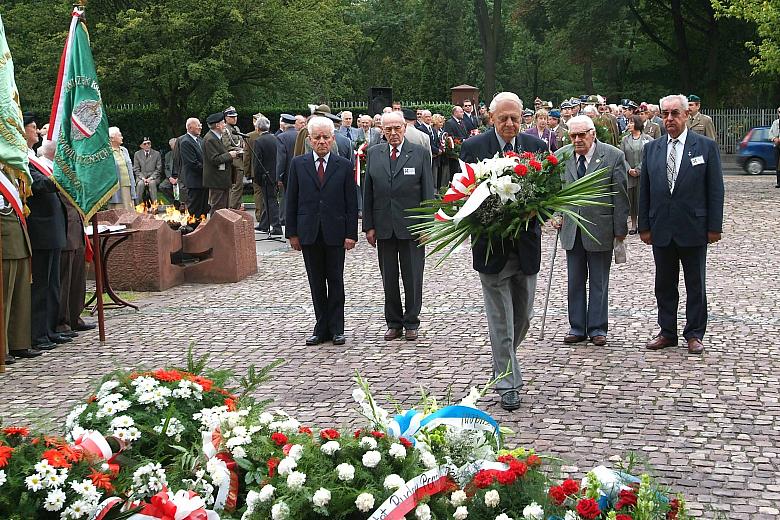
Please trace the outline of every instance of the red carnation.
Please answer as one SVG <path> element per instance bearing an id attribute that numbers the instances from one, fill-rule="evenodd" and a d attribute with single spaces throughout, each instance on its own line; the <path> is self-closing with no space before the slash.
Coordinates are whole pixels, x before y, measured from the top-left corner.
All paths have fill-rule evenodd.
<path id="1" fill-rule="evenodd" d="M 553 502 L 557 505 L 562 505 L 566 498 L 566 494 L 561 486 L 552 486 L 548 491 L 548 495 Z"/>
<path id="2" fill-rule="evenodd" d="M 271 440 L 275 442 L 277 446 L 282 446 L 287 443 L 288 439 L 287 436 L 282 433 L 278 432 L 271 434 Z"/>
<path id="3" fill-rule="evenodd" d="M 237 410 L 237 406 L 235 400 L 230 398 L 226 398 L 224 401 L 225 406 L 227 407 L 228 411 L 235 411 Z"/>
<path id="4" fill-rule="evenodd" d="M 534 454 L 530 454 L 526 460 L 526 464 L 530 467 L 534 467 L 539 466 L 543 463 L 540 457 Z"/>
<path id="5" fill-rule="evenodd" d="M 494 480 L 493 474 L 487 471 L 481 470 L 474 476 L 473 481 L 477 488 L 483 489 L 493 484 Z"/>
<path id="6" fill-rule="evenodd" d="M 312 435 L 313 433 L 311 428 L 305 426 L 301 426 L 299 429 L 299 433 L 305 434 L 308 435 Z"/>
<path id="7" fill-rule="evenodd" d="M 550 164 L 554 166 L 556 166 L 558 163 L 559 162 L 556 156 L 552 154 L 551 154 L 547 156 L 546 161 Z"/>
<path id="8" fill-rule="evenodd" d="M 208 392 L 212 389 L 213 383 L 211 380 L 200 376 L 195 376 L 190 379 L 201 386 L 204 392 Z"/>
<path id="9" fill-rule="evenodd" d="M 380 439 L 386 436 L 386 434 L 382 432 L 378 431 L 373 431 L 372 430 L 371 435 L 377 439 Z"/>
<path id="10" fill-rule="evenodd" d="M 512 151 L 511 151 L 504 152 L 503 156 L 508 158 L 511 157 L 518 157 L 518 154 Z"/>
<path id="11" fill-rule="evenodd" d="M 535 155 L 533 153 L 529 152 L 524 152 L 521 154 L 521 158 L 526 159 L 535 159 Z"/>
<path id="12" fill-rule="evenodd" d="M 514 173 L 521 177 L 524 176 L 528 173 L 528 168 L 523 164 L 518 164 L 513 169 Z"/>
<path id="13" fill-rule="evenodd" d="M 267 462 L 268 471 L 269 475 L 269 478 L 273 478 L 274 474 L 275 476 L 275 471 L 278 466 L 280 462 L 280 459 L 275 457 L 271 457 Z"/>
<path id="14" fill-rule="evenodd" d="M 516 460 L 509 463 L 509 469 L 519 477 L 521 477 L 525 475 L 529 467 L 525 463 Z"/>
<path id="15" fill-rule="evenodd" d="M 577 503 L 576 508 L 578 514 L 587 520 L 593 520 L 601 514 L 597 501 L 593 499 L 585 498 L 587 499 L 582 499 Z"/>
<path id="16" fill-rule="evenodd" d="M 320 436 L 322 439 L 329 440 L 333 440 L 337 439 L 341 436 L 340 435 L 338 431 L 334 429 L 324 429 L 320 431 Z M 357 433 L 356 436 L 357 438 Z"/>
<path id="17" fill-rule="evenodd" d="M 399 441 L 403 446 L 407 448 L 411 448 L 413 445 L 411 441 L 410 441 L 406 438 L 402 436 L 403 437 L 399 437 Z"/>
<path id="18" fill-rule="evenodd" d="M 356 439 L 360 437 L 362 433 L 362 430 L 358 429 L 359 430 L 355 430 L 354 434 L 354 438 Z"/>
<path id="19" fill-rule="evenodd" d="M 0 445 L 0 468 L 5 467 L 7 464 L 14 449 L 8 446 Z"/>
<path id="20" fill-rule="evenodd" d="M 668 520 L 675 520 L 678 518 L 679 506 L 679 501 L 676 497 L 670 501 L 670 511 L 667 513 L 666 518 Z"/>
<path id="21" fill-rule="evenodd" d="M 615 510 L 620 510 L 626 507 L 635 507 L 637 503 L 637 495 L 631 490 L 621 490 L 618 496 L 619 498 L 615 506 Z"/>
<path id="22" fill-rule="evenodd" d="M 517 459 L 513 456 L 509 454 L 504 454 L 506 455 L 502 455 L 497 458 L 497 461 L 508 465 L 511 461 L 515 460 Z"/>
<path id="23" fill-rule="evenodd" d="M 511 471 L 502 471 L 497 474 L 497 480 L 500 484 L 505 486 L 513 484 L 518 478 L 518 474 L 510 470 Z"/>
<path id="24" fill-rule="evenodd" d="M 542 167 L 541 163 L 536 160 L 530 160 L 529 163 L 530 166 L 537 171 L 541 171 Z"/>
<path id="25" fill-rule="evenodd" d="M 616 516 L 616 520 L 633 520 L 632 516 L 631 515 L 623 514 L 617 514 Z"/>
<path id="26" fill-rule="evenodd" d="M 561 485 L 561 487 L 567 496 L 578 493 L 580 488 L 577 481 L 570 479 L 566 479 Z"/>
<path id="27" fill-rule="evenodd" d="M 29 428 L 23 427 L 7 427 L 3 429 L 3 433 L 9 436 L 18 435 L 23 436 L 27 436 L 30 432 Z"/>

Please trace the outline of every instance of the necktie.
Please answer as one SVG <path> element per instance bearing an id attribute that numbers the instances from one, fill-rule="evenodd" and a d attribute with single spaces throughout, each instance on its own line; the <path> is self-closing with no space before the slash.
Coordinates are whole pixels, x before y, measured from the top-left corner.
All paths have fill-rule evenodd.
<path id="1" fill-rule="evenodd" d="M 145 151 L 145 156 L 148 160 L 150 154 L 149 154 L 148 150 L 146 153 Z"/>
<path id="2" fill-rule="evenodd" d="M 325 175 L 324 158 L 319 158 L 318 161 L 319 163 L 317 172 L 320 185 L 324 185 Z"/>
<path id="3" fill-rule="evenodd" d="M 397 148 L 395 147 L 392 148 L 391 156 L 391 160 L 393 161 L 397 160 Z"/>
<path id="4" fill-rule="evenodd" d="M 351 135 L 351 131 L 349 127 L 347 127 L 347 129 L 346 133 L 347 137 L 351 140 L 352 139 Z"/>
<path id="5" fill-rule="evenodd" d="M 672 193 L 676 179 L 676 145 L 679 141 L 676 139 L 671 139 L 671 149 L 668 157 L 667 164 L 667 180 L 670 191 Z"/>
<path id="6" fill-rule="evenodd" d="M 513 147 L 511 143 L 506 143 L 503 149 L 504 154 L 505 153 L 514 151 L 513 150 Z"/>
<path id="7" fill-rule="evenodd" d="M 581 178 L 585 176 L 586 168 L 585 160 L 585 156 L 581 154 L 578 158 L 578 166 L 577 170 L 578 178 Z"/>

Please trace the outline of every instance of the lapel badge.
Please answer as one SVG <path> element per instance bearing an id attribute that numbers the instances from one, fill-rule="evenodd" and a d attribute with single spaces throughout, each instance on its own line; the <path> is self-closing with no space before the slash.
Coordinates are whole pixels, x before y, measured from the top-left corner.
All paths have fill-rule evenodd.
<path id="1" fill-rule="evenodd" d="M 690 151 L 689 150 L 687 154 L 690 158 L 692 156 L 692 152 Z"/>

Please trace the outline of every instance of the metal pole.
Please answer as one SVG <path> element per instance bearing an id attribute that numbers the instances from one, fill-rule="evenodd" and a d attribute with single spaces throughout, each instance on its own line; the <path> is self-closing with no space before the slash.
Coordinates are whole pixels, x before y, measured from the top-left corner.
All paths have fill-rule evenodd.
<path id="1" fill-rule="evenodd" d="M 4 295 L 4 288 L 3 284 L 4 280 L 4 272 L 2 277 L 0 275 L 0 373 L 5 373 L 5 367 L 7 343 L 5 320 Z M 2 241 L 0 238 L 0 261 L 2 261 Z M 0 237 L 2 234 L 2 226 L 0 221 Z M 4 175 L 1 172 L 0 175 Z"/>
<path id="2" fill-rule="evenodd" d="M 560 229 L 556 229 L 555 240 L 551 255 L 550 268 L 548 276 L 542 320 L 539 340 L 544 340 L 544 334 L 547 314 L 550 295 L 552 279 L 554 270 L 554 265 L 557 252 L 557 245 L 558 245 Z"/>
<path id="3" fill-rule="evenodd" d="M 103 296 L 103 264 L 102 251 L 100 247 L 100 241 L 98 233 L 98 225 L 97 214 L 92 216 L 93 235 L 92 233 L 93 247 L 93 252 L 96 288 L 96 301 L 98 313 L 99 341 L 106 342 L 104 317 Z"/>

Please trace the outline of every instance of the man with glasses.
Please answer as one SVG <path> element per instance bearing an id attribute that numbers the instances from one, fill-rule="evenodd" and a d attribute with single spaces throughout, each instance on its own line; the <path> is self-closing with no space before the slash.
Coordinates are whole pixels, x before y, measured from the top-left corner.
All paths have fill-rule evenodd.
<path id="1" fill-rule="evenodd" d="M 774 144 L 774 148 L 776 167 L 776 184 L 775 188 L 780 188 L 780 107 L 777 108 L 778 119 L 775 119 L 772 124 L 769 132 L 770 138 Z"/>
<path id="2" fill-rule="evenodd" d="M 661 113 L 668 135 L 647 143 L 643 149 L 639 196 L 639 232 L 641 240 L 652 247 L 656 269 L 655 286 L 660 331 L 645 347 L 651 351 L 678 345 L 677 319 L 679 272 L 682 263 L 686 290 L 686 323 L 683 333 L 690 354 L 700 354 L 704 351 L 703 338 L 707 326 L 706 267 L 707 245 L 720 240 L 723 226 L 724 187 L 719 150 L 715 141 L 692 131 L 686 126 L 689 113 L 689 100 L 684 95 L 669 95 L 660 100 Z"/>
<path id="3" fill-rule="evenodd" d="M 480 124 L 479 118 L 474 110 L 473 104 L 470 99 L 466 99 L 463 103 L 464 119 L 465 124 L 468 132 L 479 128 Z"/>

